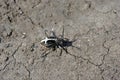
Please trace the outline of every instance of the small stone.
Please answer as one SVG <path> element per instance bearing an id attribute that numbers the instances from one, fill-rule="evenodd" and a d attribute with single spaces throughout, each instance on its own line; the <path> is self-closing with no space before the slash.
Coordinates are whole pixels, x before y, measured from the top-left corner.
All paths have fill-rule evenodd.
<path id="1" fill-rule="evenodd" d="M 34 59 L 32 58 L 28 60 L 30 61 L 27 63 L 32 64 L 34 63 Z"/>
<path id="2" fill-rule="evenodd" d="M 6 57 L 5 61 L 8 61 L 9 59 L 9 57 Z"/>
<path id="3" fill-rule="evenodd" d="M 35 49 L 35 43 L 33 43 L 31 47 L 31 51 L 32 53 Z"/>
<path id="4" fill-rule="evenodd" d="M 22 38 L 26 38 L 26 33 L 22 33 Z"/>
<path id="5" fill-rule="evenodd" d="M 12 30 L 10 26 L 11 25 L 4 25 L 5 31 L 3 32 L 3 36 L 8 37 L 6 36 L 11 36 L 13 31 Z"/>

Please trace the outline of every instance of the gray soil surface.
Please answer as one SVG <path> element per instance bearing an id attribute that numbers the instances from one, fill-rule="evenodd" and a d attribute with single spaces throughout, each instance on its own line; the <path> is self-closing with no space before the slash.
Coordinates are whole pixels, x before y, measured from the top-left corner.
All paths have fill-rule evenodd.
<path id="1" fill-rule="evenodd" d="M 0 80 L 120 80 L 120 0 L 0 0 Z M 44 30 L 51 31 L 53 28 L 57 36 L 61 35 L 63 26 L 64 28 L 64 37 L 70 40 L 76 39 L 71 46 L 67 46 L 68 54 L 63 50 L 60 57 L 60 51 L 59 47 L 56 51 L 51 51 L 49 55 L 48 55 L 43 62 L 43 58 L 41 56 L 44 51 L 48 50 L 40 44 L 40 41 L 45 38 Z M 76 47 L 72 47 L 72 45 L 75 46 Z"/>

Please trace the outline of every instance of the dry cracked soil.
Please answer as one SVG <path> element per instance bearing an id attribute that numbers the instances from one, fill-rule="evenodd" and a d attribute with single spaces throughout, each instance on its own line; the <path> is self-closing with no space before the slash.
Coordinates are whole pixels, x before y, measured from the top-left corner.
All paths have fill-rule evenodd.
<path id="1" fill-rule="evenodd" d="M 0 80 L 120 80 L 120 0 L 0 0 Z M 76 39 L 71 45 L 67 46 L 68 55 L 63 49 L 61 57 L 59 54 L 61 51 L 58 47 L 56 51 L 51 51 L 49 55 L 48 55 L 43 62 L 43 58 L 41 56 L 47 49 L 40 44 L 40 41 L 45 38 L 44 30 L 48 30 L 49 33 L 53 29 L 57 36 L 61 35 L 63 26 L 64 28 L 64 37 L 70 40 Z"/>

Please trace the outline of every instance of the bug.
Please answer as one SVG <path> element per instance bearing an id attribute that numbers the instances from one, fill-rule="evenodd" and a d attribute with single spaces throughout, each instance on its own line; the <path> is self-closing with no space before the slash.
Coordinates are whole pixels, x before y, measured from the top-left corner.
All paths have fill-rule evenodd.
<path id="1" fill-rule="evenodd" d="M 76 48 L 79 49 L 81 49 L 72 45 L 73 42 L 77 40 L 72 40 L 71 42 L 68 38 L 64 38 L 64 28 L 63 26 L 62 35 L 59 35 L 59 37 L 57 36 L 56 35 L 54 31 L 53 32 L 53 28 L 51 32 L 50 30 L 50 34 L 49 36 L 46 29 L 44 32 L 46 37 L 44 38 L 46 39 L 41 40 L 41 45 L 45 46 L 47 48 L 53 50 L 51 51 L 55 51 L 58 47 L 60 50 L 60 57 L 62 54 L 62 50 L 63 50 L 68 54 L 72 55 L 73 54 L 71 54 L 67 51 L 67 47 L 71 46 Z M 42 56 L 45 60 L 45 56 L 46 58 L 47 56 L 50 52 L 48 51 L 49 52 L 45 51 L 46 52 L 42 53 Z M 73 56 L 74 56 L 75 55 L 73 55 Z"/>

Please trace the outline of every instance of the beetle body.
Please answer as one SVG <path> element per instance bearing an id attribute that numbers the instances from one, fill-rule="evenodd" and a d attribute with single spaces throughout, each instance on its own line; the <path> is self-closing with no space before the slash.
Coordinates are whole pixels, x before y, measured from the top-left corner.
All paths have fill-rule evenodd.
<path id="1" fill-rule="evenodd" d="M 52 35 L 48 35 L 46 29 L 45 31 L 45 35 L 46 37 L 42 40 L 41 41 L 41 45 L 42 45 L 49 49 L 53 49 L 51 50 L 54 51 L 58 48 L 60 49 L 60 57 L 62 54 L 62 50 L 63 50 L 67 53 L 71 55 L 67 50 L 67 47 L 71 46 L 73 47 L 75 46 L 72 46 L 72 43 L 74 41 L 69 41 L 69 39 L 65 38 L 64 37 L 64 27 L 62 33 L 61 37 L 57 37 L 52 29 L 51 34 Z M 45 51 L 42 55 L 42 57 L 44 57 L 45 58 L 50 52 Z"/>

